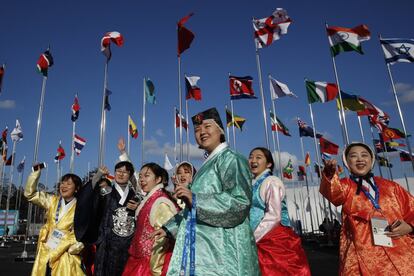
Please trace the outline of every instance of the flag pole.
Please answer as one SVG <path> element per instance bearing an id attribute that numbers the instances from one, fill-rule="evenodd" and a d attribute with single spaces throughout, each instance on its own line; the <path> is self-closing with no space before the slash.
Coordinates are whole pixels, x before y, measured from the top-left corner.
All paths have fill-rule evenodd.
<path id="1" fill-rule="evenodd" d="M 231 102 L 231 106 L 232 120 L 232 124 L 233 140 L 233 147 L 235 151 L 236 149 L 236 143 L 235 128 L 234 111 L 234 109 L 233 100 L 229 101 Z"/>
<path id="2" fill-rule="evenodd" d="M 105 64 L 104 71 L 104 83 L 102 100 L 101 113 L 100 137 L 99 144 L 98 166 L 99 167 L 100 167 L 104 165 L 104 155 L 105 139 L 106 119 L 105 101 L 106 97 L 107 89 L 107 81 L 108 69 L 109 61 L 107 57 Z"/>
<path id="3" fill-rule="evenodd" d="M 358 120 L 359 127 L 361 135 L 362 142 L 365 143 L 364 133 L 363 130 L 361 121 L 360 116 L 357 116 Z"/>
<path id="4" fill-rule="evenodd" d="M 177 108 L 178 107 L 174 106 L 173 118 L 174 118 L 173 124 L 174 134 L 174 158 L 175 166 L 178 162 L 177 157 L 177 133 L 176 120 L 177 112 Z"/>
<path id="5" fill-rule="evenodd" d="M 277 151 L 274 132 L 273 129 L 271 133 L 272 139 L 273 149 L 274 155 L 276 158 Z M 283 178 L 283 175 L 281 173 L 280 167 L 279 165 L 279 170 L 278 175 L 279 173 L 279 177 L 282 181 Z M 279 159 L 280 161 L 280 158 Z"/>
<path id="6" fill-rule="evenodd" d="M 6 235 L 6 239 L 7 237 L 6 230 L 8 218 L 9 209 L 10 205 L 10 198 L 12 186 L 13 178 L 14 160 L 15 162 L 14 158 L 16 150 L 16 145 L 17 141 L 13 141 L 13 145 L 11 159 L 10 175 L 9 180 L 8 190 L 6 204 L 6 208 L 4 226 L 4 234 Z"/>
<path id="7" fill-rule="evenodd" d="M 396 104 L 403 129 L 407 146 L 410 156 L 412 156 L 412 151 L 409 140 L 408 133 L 406 129 L 406 128 L 402 111 L 400 105 L 396 90 L 393 78 L 390 67 L 391 66 L 387 63 L 386 65 L 391 83 Z M 414 172 L 414 162 L 413 158 L 411 158 L 411 162 L 413 170 Z"/>
<path id="8" fill-rule="evenodd" d="M 278 124 L 277 120 L 277 116 L 276 111 L 275 104 L 274 100 L 271 100 L 272 104 L 273 113 L 275 117 L 276 127 L 276 131 L 275 129 L 276 135 L 276 139 L 278 152 L 279 166 L 280 177 L 283 182 L 283 171 L 282 167 L 281 152 L 280 144 L 279 140 L 279 136 L 277 128 L 277 124 Z"/>
<path id="9" fill-rule="evenodd" d="M 310 196 L 308 180 L 307 174 L 305 174 L 305 182 L 307 191 L 307 195 L 310 208 L 310 217 L 311 223 L 312 233 L 314 233 L 314 226 L 312 214 L 312 208 L 310 202 Z M 304 138 L 300 137 L 301 147 L 302 153 L 302 157 L 304 161 L 304 165 L 305 171 L 306 173 L 305 155 L 304 150 L 303 139 Z"/>
<path id="10" fill-rule="evenodd" d="M 259 79 L 259 84 L 261 97 L 262 107 L 263 117 L 265 133 L 266 143 L 267 148 L 269 148 L 268 127 L 267 122 L 267 118 L 265 106 L 265 100 L 264 95 L 262 78 L 261 65 L 259 51 L 257 46 L 257 42 L 255 42 L 256 54 L 256 60 L 258 73 Z"/>
<path id="11" fill-rule="evenodd" d="M 21 197 L 22 193 L 21 189 L 24 187 L 22 187 L 23 177 L 23 171 L 21 172 L 19 172 L 19 178 L 18 182 L 20 183 L 18 191 L 19 191 L 17 201 L 16 210 L 20 211 L 21 201 Z"/>
<path id="12" fill-rule="evenodd" d="M 229 128 L 227 123 L 227 119 L 226 122 L 226 129 L 227 139 L 225 140 L 230 141 L 230 135 Z M 225 104 L 226 116 L 227 117 L 228 106 L 226 105 Z"/>
<path id="13" fill-rule="evenodd" d="M 187 127 L 186 132 L 186 136 L 187 146 L 186 144 L 187 152 L 187 159 L 188 163 L 190 161 L 189 156 L 190 146 L 189 129 L 189 115 L 188 104 L 188 100 L 185 100 L 186 117 Z M 181 121 L 181 118 L 180 119 Z"/>
<path id="14" fill-rule="evenodd" d="M 142 125 L 142 144 L 141 161 L 141 167 L 144 163 L 144 150 L 145 136 L 145 132 L 146 114 L 146 103 L 145 86 L 146 79 L 144 76 L 143 83 L 143 108 Z"/>
<path id="15" fill-rule="evenodd" d="M 130 155 L 130 140 L 129 125 L 130 115 L 128 115 L 128 119 L 127 132 L 127 151 L 129 157 Z"/>
<path id="16" fill-rule="evenodd" d="M 371 125 L 369 125 L 372 139 L 373 147 L 375 151 L 375 152 L 378 156 L 378 152 L 377 149 L 375 145 L 374 138 L 375 140 L 373 130 Z M 377 162 L 378 167 L 380 174 L 381 177 L 383 177 L 382 170 L 379 162 Z"/>
<path id="17" fill-rule="evenodd" d="M 179 156 L 179 162 L 182 162 L 183 160 L 183 142 L 182 123 L 181 117 L 182 111 L 182 101 L 181 82 L 181 57 L 182 56 L 178 55 L 178 85 L 179 113 L 179 141 L 180 145 Z"/>
<path id="18" fill-rule="evenodd" d="M 76 122 L 75 120 L 72 124 L 72 137 L 71 141 L 72 140 L 71 150 L 70 167 L 70 172 L 73 173 L 74 171 L 74 139 L 76 126 Z"/>

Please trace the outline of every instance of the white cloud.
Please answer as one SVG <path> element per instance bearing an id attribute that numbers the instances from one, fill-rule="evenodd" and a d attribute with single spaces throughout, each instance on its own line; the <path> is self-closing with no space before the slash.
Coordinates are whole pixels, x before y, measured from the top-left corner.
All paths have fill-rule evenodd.
<path id="1" fill-rule="evenodd" d="M 162 145 L 159 144 L 157 140 L 153 139 L 149 139 L 151 140 L 145 140 L 144 145 L 145 151 L 146 156 L 150 155 L 163 156 L 166 152 L 172 161 L 173 161 L 174 151 L 174 146 L 169 143 L 165 143 Z M 200 149 L 199 149 L 197 145 L 191 144 L 190 143 L 190 147 L 189 156 L 191 160 L 203 160 L 203 154 L 204 152 Z M 187 146 L 185 143 L 183 146 L 183 155 L 186 156 L 187 154 Z M 179 144 L 178 146 L 177 144 L 176 149 L 177 154 L 179 154 Z"/>
<path id="2" fill-rule="evenodd" d="M 397 92 L 398 98 L 401 104 L 405 104 L 414 102 L 414 86 L 410 84 L 404 83 L 396 83 L 395 86 L 395 88 Z M 395 104 L 395 101 L 393 100 L 383 103 L 386 105 L 391 105 Z M 393 92 L 391 88 L 390 90 L 392 92 Z"/>
<path id="3" fill-rule="evenodd" d="M 163 130 L 161 129 L 157 129 L 155 133 L 156 133 L 156 135 L 160 137 L 164 137 L 165 135 Z"/>
<path id="4" fill-rule="evenodd" d="M 5 101 L 0 101 L 0 109 L 11 109 L 15 108 L 16 105 L 14 100 L 3 100 Z"/>

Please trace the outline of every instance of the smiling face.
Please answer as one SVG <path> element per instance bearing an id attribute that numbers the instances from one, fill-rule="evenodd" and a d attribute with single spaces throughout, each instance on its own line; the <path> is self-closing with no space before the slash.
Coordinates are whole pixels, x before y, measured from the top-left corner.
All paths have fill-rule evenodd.
<path id="1" fill-rule="evenodd" d="M 116 169 L 115 172 L 115 181 L 119 184 L 127 184 L 129 180 L 130 176 L 130 173 L 125 166 L 123 166 L 121 167 Z"/>
<path id="2" fill-rule="evenodd" d="M 349 151 L 347 155 L 346 156 L 346 160 L 348 164 L 349 169 L 351 173 L 357 176 L 363 176 L 370 172 L 372 168 L 372 163 L 373 161 L 370 153 L 365 147 L 359 146 L 353 146 Z"/>
<path id="3" fill-rule="evenodd" d="M 72 179 L 70 178 L 68 178 L 60 183 L 59 188 L 60 195 L 61 195 L 64 200 L 69 201 L 74 198 L 74 197 L 76 190 L 76 186 Z"/>
<path id="4" fill-rule="evenodd" d="M 261 150 L 257 149 L 251 152 L 249 156 L 249 166 L 252 174 L 256 177 L 262 173 L 262 172 L 268 168 L 270 168 L 272 164 L 268 162 L 265 155 Z"/>
<path id="5" fill-rule="evenodd" d="M 220 129 L 217 125 L 213 120 L 204 120 L 203 122 L 195 127 L 195 137 L 197 142 L 201 149 L 203 149 L 210 153 L 221 143 L 220 141 L 220 137 L 222 133 Z"/>
<path id="6" fill-rule="evenodd" d="M 180 166 L 179 167 L 176 174 L 176 178 L 178 182 L 178 185 L 184 185 L 186 188 L 192 181 L 192 171 L 191 167 L 187 164 L 184 164 Z"/>
<path id="7" fill-rule="evenodd" d="M 141 187 L 142 191 L 147 193 L 151 191 L 156 185 L 161 183 L 162 182 L 162 178 L 161 177 L 157 177 L 151 169 L 147 167 L 143 167 L 140 172 L 139 175 L 139 183 Z"/>

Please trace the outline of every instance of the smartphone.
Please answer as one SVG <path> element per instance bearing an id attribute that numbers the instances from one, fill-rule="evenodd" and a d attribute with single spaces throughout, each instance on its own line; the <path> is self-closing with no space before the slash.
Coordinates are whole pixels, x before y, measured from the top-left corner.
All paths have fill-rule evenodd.
<path id="1" fill-rule="evenodd" d="M 46 167 L 46 163 L 42 162 L 43 163 L 39 163 L 32 166 L 32 170 L 33 172 L 36 171 L 43 169 Z"/>

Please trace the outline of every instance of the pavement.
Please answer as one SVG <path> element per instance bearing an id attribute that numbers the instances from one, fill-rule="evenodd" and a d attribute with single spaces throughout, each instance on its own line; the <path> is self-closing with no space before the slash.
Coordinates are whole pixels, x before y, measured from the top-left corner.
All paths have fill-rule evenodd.
<path id="1" fill-rule="evenodd" d="M 305 239 L 302 243 L 308 258 L 311 269 L 312 275 L 338 275 L 338 246 L 334 245 L 320 244 L 322 242 L 311 239 Z M 33 263 L 33 262 L 16 261 L 15 258 L 20 257 L 23 250 L 23 243 L 10 241 L 6 243 L 7 248 L 0 248 L 0 275 L 30 275 Z M 27 252 L 33 256 L 37 245 L 31 244 L 27 244 Z"/>

